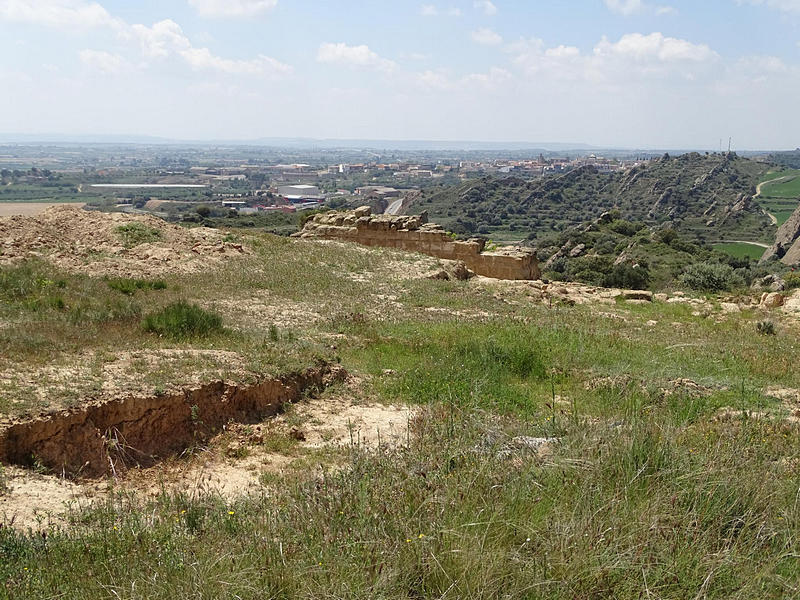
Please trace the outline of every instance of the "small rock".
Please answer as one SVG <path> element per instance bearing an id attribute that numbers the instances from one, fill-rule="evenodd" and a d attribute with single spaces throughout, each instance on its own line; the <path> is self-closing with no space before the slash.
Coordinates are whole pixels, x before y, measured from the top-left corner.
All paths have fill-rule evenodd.
<path id="1" fill-rule="evenodd" d="M 742 312 L 738 304 L 727 302 L 720 303 L 720 307 L 723 313 L 728 314 L 732 314 Z"/>
<path id="2" fill-rule="evenodd" d="M 301 430 L 294 426 L 289 433 L 289 437 L 295 440 L 300 441 L 306 441 L 306 436 L 305 432 Z"/>
<path id="3" fill-rule="evenodd" d="M 645 324 L 649 327 L 653 327 L 657 325 L 658 323 L 658 322 L 654 320 L 650 320 Z"/>
<path id="4" fill-rule="evenodd" d="M 579 244 L 573 248 L 569 253 L 569 257 L 574 258 L 581 256 L 585 250 L 586 248 L 585 244 Z"/>
<path id="5" fill-rule="evenodd" d="M 520 436 L 512 438 L 510 446 L 517 449 L 530 450 L 536 451 L 546 445 L 553 443 L 558 442 L 560 438 L 542 438 L 526 436 Z"/>

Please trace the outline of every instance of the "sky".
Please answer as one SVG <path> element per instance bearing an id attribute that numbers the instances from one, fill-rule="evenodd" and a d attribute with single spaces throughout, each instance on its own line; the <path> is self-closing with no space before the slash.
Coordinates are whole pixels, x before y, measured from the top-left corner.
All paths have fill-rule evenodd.
<path id="1" fill-rule="evenodd" d="M 800 145 L 800 0 L 196 0 L 0 0 L 0 132 L 18 134 L 143 135 L 185 140 L 253 140 L 261 138 L 374 139 L 585 143 L 606 147 L 718 150 L 721 138 L 742 150 L 793 149 Z"/>

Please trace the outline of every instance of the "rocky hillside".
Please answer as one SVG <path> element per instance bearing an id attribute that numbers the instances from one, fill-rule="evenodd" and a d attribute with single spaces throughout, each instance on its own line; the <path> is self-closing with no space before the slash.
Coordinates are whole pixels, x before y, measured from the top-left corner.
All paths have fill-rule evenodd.
<path id="1" fill-rule="evenodd" d="M 753 198 L 759 178 L 768 168 L 766 164 L 740 158 L 734 154 L 703 155 L 693 153 L 674 157 L 667 155 L 648 164 L 620 173 L 602 174 L 592 167 L 585 167 L 560 176 L 536 180 L 486 177 L 454 188 L 430 190 L 412 210 L 428 210 L 433 220 L 458 233 L 524 237 L 537 244 L 572 226 L 595 219 L 604 212 L 617 208 L 626 219 L 640 221 L 652 226 L 668 224 L 691 240 L 710 241 L 729 239 L 772 242 L 775 227 Z"/>
<path id="2" fill-rule="evenodd" d="M 767 251 L 762 258 L 763 263 L 775 258 L 779 259 L 785 264 L 794 266 L 800 264 L 800 208 L 798 208 L 786 222 L 779 229 L 776 236 L 775 242 Z"/>

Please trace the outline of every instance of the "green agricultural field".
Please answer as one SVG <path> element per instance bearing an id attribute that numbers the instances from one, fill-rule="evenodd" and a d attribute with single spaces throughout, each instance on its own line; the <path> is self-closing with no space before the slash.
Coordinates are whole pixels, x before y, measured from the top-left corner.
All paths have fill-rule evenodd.
<path id="1" fill-rule="evenodd" d="M 721 243 L 713 245 L 714 249 L 725 253 L 737 258 L 750 258 L 754 260 L 760 259 L 765 250 L 763 247 L 747 243 Z"/>
<path id="2" fill-rule="evenodd" d="M 781 173 L 771 175 L 780 175 L 777 177 L 771 177 L 762 185 L 761 192 L 764 197 L 779 198 L 800 198 L 800 171 L 788 171 Z"/>
<path id="3" fill-rule="evenodd" d="M 759 202 L 761 206 L 776 218 L 778 226 L 783 225 L 790 217 L 796 209 L 800 200 L 800 170 L 787 170 L 768 173 L 762 180 L 759 187 L 760 191 Z"/>

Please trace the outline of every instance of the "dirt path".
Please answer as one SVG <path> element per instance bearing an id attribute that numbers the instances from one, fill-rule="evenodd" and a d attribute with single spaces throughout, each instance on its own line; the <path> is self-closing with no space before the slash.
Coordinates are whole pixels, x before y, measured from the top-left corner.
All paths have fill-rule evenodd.
<path id="1" fill-rule="evenodd" d="M 712 243 L 720 244 L 727 243 L 747 244 L 752 245 L 766 249 L 771 247 L 767 244 L 759 242 L 740 240 L 720 240 Z"/>
<path id="2" fill-rule="evenodd" d="M 790 178 L 789 176 L 780 178 L 759 183 L 756 189 L 756 193 L 753 197 L 753 201 L 757 199 L 761 196 L 763 187 L 768 184 L 777 183 Z M 778 225 L 778 219 L 771 213 L 764 209 L 764 213 L 769 217 L 773 225 Z"/>

